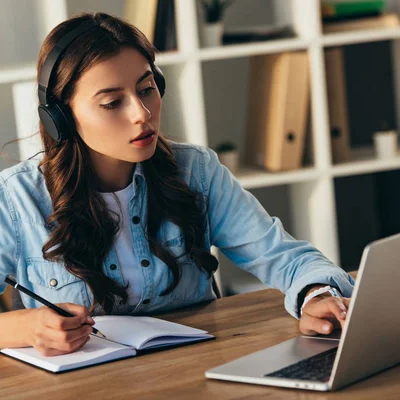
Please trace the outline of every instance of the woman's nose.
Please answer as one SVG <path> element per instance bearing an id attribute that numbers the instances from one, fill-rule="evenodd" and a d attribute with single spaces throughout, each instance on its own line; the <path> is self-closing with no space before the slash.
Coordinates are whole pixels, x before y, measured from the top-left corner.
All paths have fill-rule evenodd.
<path id="1" fill-rule="evenodd" d="M 140 99 L 136 97 L 134 97 L 131 101 L 130 113 L 131 117 L 131 122 L 134 123 L 138 123 L 147 122 L 151 117 L 151 113 L 150 111 Z"/>

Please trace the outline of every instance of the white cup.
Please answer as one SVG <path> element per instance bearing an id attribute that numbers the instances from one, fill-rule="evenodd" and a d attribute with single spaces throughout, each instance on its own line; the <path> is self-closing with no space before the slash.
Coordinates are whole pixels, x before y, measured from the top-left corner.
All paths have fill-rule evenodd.
<path id="1" fill-rule="evenodd" d="M 378 132 L 375 132 L 373 136 L 375 149 L 376 154 L 379 159 L 385 159 L 392 158 L 397 156 L 397 143 L 398 137 L 396 131 L 382 131 Z"/>

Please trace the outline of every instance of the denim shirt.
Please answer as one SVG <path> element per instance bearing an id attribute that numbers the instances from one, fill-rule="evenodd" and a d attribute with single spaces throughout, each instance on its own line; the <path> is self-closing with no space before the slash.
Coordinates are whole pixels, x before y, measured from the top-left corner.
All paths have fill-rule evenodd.
<path id="1" fill-rule="evenodd" d="M 169 142 L 182 172 L 181 176 L 190 189 L 202 193 L 208 207 L 206 218 L 205 245 L 208 251 L 214 245 L 240 268 L 255 275 L 269 288 L 276 288 L 285 294 L 285 307 L 290 314 L 298 318 L 297 297 L 301 290 L 309 284 L 329 284 L 338 287 L 344 296 L 351 297 L 354 280 L 339 267 L 334 265 L 307 241 L 296 240 L 285 231 L 279 219 L 269 215 L 254 196 L 243 188 L 227 168 L 220 163 L 215 152 L 202 146 Z M 52 202 L 37 160 L 28 160 L 0 172 L 0 294 L 5 290 L 4 278 L 10 273 L 22 285 L 53 303 L 70 302 L 90 307 L 93 301 L 93 296 L 87 284 L 66 270 L 62 261 L 48 261 L 43 258 L 42 247 L 47 241 L 52 228 L 46 221 L 52 211 Z M 201 272 L 185 252 L 183 232 L 169 220 L 162 224 L 158 236 L 161 243 L 175 255 L 182 268 L 181 280 L 175 290 L 164 296 L 159 296 L 171 282 L 172 276 L 167 266 L 151 253 L 145 234 L 145 220 L 147 204 L 146 181 L 143 172 L 142 163 L 138 163 L 132 178 L 134 189 L 130 204 L 130 214 L 133 245 L 140 273 L 142 290 L 140 302 L 134 305 L 122 305 L 119 298 L 112 313 L 117 314 L 144 315 L 173 309 L 215 299 L 211 281 L 205 272 Z M 103 263 L 103 272 L 121 285 L 126 284 L 120 271 L 115 249 L 111 248 Z M 35 308 L 43 305 L 24 294 L 20 294 L 25 308 Z M 98 306 L 93 314 L 102 314 Z"/>

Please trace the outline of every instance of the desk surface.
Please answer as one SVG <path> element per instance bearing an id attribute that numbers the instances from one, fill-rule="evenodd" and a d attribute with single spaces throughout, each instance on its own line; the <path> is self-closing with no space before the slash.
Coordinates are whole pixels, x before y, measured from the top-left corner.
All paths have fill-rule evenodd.
<path id="1" fill-rule="evenodd" d="M 283 295 L 274 289 L 255 292 L 225 298 L 187 310 L 183 310 L 172 314 L 163 314 L 158 317 L 209 331 L 216 336 L 216 340 L 166 350 L 57 375 L 44 371 L 7 357 L 0 355 L 0 399 L 39 399 L 44 400 L 81 398 L 86 399 L 175 399 L 262 399 L 306 400 L 311 399 L 322 400 L 334 398 L 343 399 L 399 399 L 400 387 L 400 367 L 396 367 L 337 392 L 329 393 L 291 390 L 263 386 L 205 379 L 204 372 L 211 368 L 234 359 L 276 344 L 299 334 L 297 321 L 286 313 L 283 304 Z"/>

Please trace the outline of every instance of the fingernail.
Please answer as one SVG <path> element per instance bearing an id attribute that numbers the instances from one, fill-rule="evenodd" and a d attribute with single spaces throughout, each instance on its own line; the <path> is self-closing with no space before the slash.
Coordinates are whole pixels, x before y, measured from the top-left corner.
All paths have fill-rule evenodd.
<path id="1" fill-rule="evenodd" d="M 342 311 L 340 314 L 340 317 L 344 319 L 346 317 L 347 313 L 346 311 Z"/>
<path id="2" fill-rule="evenodd" d="M 328 332 L 330 328 L 329 324 L 325 324 L 322 326 L 322 330 L 325 332 Z"/>
<path id="3" fill-rule="evenodd" d="M 92 323 L 90 324 L 95 324 L 95 322 L 93 318 L 89 316 L 87 318 L 87 322 Z"/>

